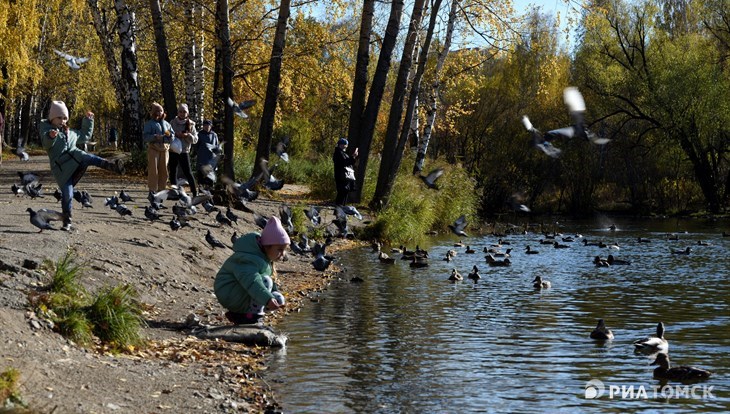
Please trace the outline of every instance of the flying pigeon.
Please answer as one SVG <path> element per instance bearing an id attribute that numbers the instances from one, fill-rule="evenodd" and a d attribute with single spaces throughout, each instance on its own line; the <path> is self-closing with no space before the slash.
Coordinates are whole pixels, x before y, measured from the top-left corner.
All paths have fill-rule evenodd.
<path id="1" fill-rule="evenodd" d="M 339 236 L 343 237 L 347 237 L 349 230 L 347 222 L 347 215 L 341 206 L 335 206 L 335 219 L 332 220 L 332 223 L 334 223 L 339 231 Z"/>
<path id="2" fill-rule="evenodd" d="M 205 239 L 211 246 L 213 248 L 219 247 L 220 248 L 225 248 L 226 246 L 212 235 L 210 231 L 208 229 Z"/>
<path id="3" fill-rule="evenodd" d="M 276 167 L 276 165 L 270 169 L 268 169 L 268 162 L 266 159 L 262 159 L 260 163 L 260 167 L 263 173 L 263 185 L 267 188 L 274 191 L 283 188 L 284 184 L 283 180 L 279 180 L 274 177 L 273 172 Z"/>
<path id="4" fill-rule="evenodd" d="M 261 173 L 253 177 L 245 183 L 239 183 L 226 176 L 222 176 L 221 180 L 226 186 L 229 193 L 237 199 L 249 201 L 254 201 L 258 196 L 258 192 L 251 190 L 251 189 L 260 179 L 264 175 Z"/>
<path id="5" fill-rule="evenodd" d="M 465 237 L 469 237 L 468 236 L 464 231 L 465 228 L 467 224 L 465 215 L 461 215 L 453 224 L 448 225 L 448 226 L 453 233 L 459 236 Z"/>
<path id="6" fill-rule="evenodd" d="M 254 100 L 247 100 L 240 103 L 237 103 L 231 99 L 229 96 L 226 101 L 227 105 L 231 107 L 236 115 L 244 119 L 248 118 L 248 115 L 243 111 L 253 106 L 257 102 Z"/>
<path id="7" fill-rule="evenodd" d="M 25 150 L 24 146 L 20 145 L 16 148 L 16 149 L 15 153 L 21 161 L 26 162 L 30 159 L 29 155 Z"/>
<path id="8" fill-rule="evenodd" d="M 362 220 L 363 218 L 362 216 L 357 209 L 353 206 L 341 206 L 341 208 L 344 212 L 345 214 L 355 216 L 358 220 Z"/>
<path id="9" fill-rule="evenodd" d="M 438 187 L 435 183 L 444 173 L 444 168 L 439 168 L 432 171 L 426 176 L 420 175 L 419 178 L 425 183 L 428 188 L 434 189 L 438 189 Z"/>
<path id="10" fill-rule="evenodd" d="M 289 157 L 286 151 L 290 141 L 290 139 L 288 136 L 284 136 L 281 141 L 276 144 L 273 150 L 281 160 L 287 163 L 289 162 Z"/>
<path id="11" fill-rule="evenodd" d="M 65 62 L 71 69 L 76 70 L 80 69 L 81 67 L 80 65 L 90 60 L 89 58 L 79 57 L 74 56 L 58 50 L 54 48 L 54 52 L 65 60 Z"/>
<path id="12" fill-rule="evenodd" d="M 60 221 L 64 219 L 64 215 L 56 211 L 47 209 L 39 209 L 38 211 L 34 211 L 30 207 L 25 210 L 30 213 L 30 222 L 36 227 L 40 229 L 39 233 L 46 229 L 56 230 L 48 223 L 51 221 Z"/>
<path id="13" fill-rule="evenodd" d="M 39 182 L 39 179 L 37 175 L 31 172 L 22 172 L 18 171 L 17 173 L 21 181 L 21 186 L 25 186 L 31 184 Z"/>
<path id="14" fill-rule="evenodd" d="M 262 229 L 264 229 L 268 221 L 268 219 L 267 218 L 256 213 L 254 213 L 253 216 L 255 224 L 261 228 Z"/>

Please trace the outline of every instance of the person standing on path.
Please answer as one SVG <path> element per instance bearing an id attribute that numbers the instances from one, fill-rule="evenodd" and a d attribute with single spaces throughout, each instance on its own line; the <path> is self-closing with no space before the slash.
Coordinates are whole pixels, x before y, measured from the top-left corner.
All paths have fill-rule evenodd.
<path id="1" fill-rule="evenodd" d="M 171 150 L 169 154 L 169 178 L 171 184 L 177 185 L 177 169 L 179 165 L 190 186 L 190 190 L 193 196 L 197 195 L 197 191 L 195 179 L 192 172 L 189 152 L 192 145 L 198 143 L 198 134 L 194 123 L 189 117 L 188 105 L 183 103 L 178 106 L 178 115 L 170 121 L 175 137 L 181 141 L 181 151 L 179 154 Z"/>
<path id="2" fill-rule="evenodd" d="M 357 147 L 350 157 L 346 151 L 349 143 L 347 139 L 341 137 L 338 141 L 333 154 L 334 172 L 337 194 L 335 201 L 336 205 L 342 206 L 346 205 L 349 192 L 355 190 L 355 179 L 353 166 L 359 155 Z"/>
<path id="3" fill-rule="evenodd" d="M 143 140 L 147 145 L 148 190 L 154 194 L 166 188 L 167 178 L 168 180 L 167 166 L 169 158 L 169 149 L 172 136 L 172 126 L 164 119 L 165 115 L 163 107 L 159 103 L 155 102 L 151 104 L 150 113 L 151 119 L 145 123 L 143 131 Z"/>

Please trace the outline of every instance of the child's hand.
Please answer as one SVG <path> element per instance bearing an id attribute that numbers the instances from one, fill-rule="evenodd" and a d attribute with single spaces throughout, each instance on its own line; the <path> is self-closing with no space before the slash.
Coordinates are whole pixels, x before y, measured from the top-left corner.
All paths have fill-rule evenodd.
<path id="1" fill-rule="evenodd" d="M 269 300 L 269 301 L 267 304 L 267 309 L 270 310 L 275 310 L 280 308 L 282 306 L 273 298 Z"/>
<path id="2" fill-rule="evenodd" d="M 58 134 L 58 131 L 54 129 L 54 130 L 49 131 L 49 133 L 48 134 L 51 139 L 55 139 Z"/>

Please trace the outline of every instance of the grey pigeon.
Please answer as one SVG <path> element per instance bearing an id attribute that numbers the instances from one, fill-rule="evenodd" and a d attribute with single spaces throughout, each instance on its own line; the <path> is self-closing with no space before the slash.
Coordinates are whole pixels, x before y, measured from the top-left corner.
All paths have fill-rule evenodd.
<path id="1" fill-rule="evenodd" d="M 437 187 L 436 182 L 444 173 L 444 168 L 439 168 L 432 171 L 426 176 L 420 175 L 419 178 L 425 183 L 428 188 L 434 189 L 438 189 L 438 185 Z"/>
<path id="2" fill-rule="evenodd" d="M 290 207 L 286 204 L 282 204 L 279 208 L 279 213 L 282 225 L 288 234 L 292 234 L 294 230 L 294 226 L 292 222 L 292 212 Z"/>
<path id="3" fill-rule="evenodd" d="M 119 199 L 120 199 L 124 202 L 132 202 L 135 200 L 130 196 L 123 190 L 121 190 L 119 194 Z"/>
<path id="4" fill-rule="evenodd" d="M 35 211 L 31 208 L 27 208 L 26 211 L 30 213 L 30 222 L 36 227 L 40 229 L 39 233 L 46 229 L 56 230 L 48 223 L 51 221 L 61 221 L 65 218 L 63 214 L 53 210 L 46 209 L 42 209 Z"/>
<path id="5" fill-rule="evenodd" d="M 31 172 L 17 172 L 18 175 L 21 181 L 21 186 L 24 186 L 29 184 L 36 183 L 40 180 L 39 179 L 37 175 Z"/>
<path id="6" fill-rule="evenodd" d="M 335 206 L 335 217 L 332 221 L 336 226 L 339 232 L 338 236 L 343 237 L 347 237 L 349 233 L 349 228 L 347 222 L 347 215 L 341 206 Z"/>
<path id="7" fill-rule="evenodd" d="M 26 162 L 29 161 L 30 157 L 28 153 L 25 150 L 24 146 L 18 146 L 18 147 L 15 152 L 15 153 L 18 157 L 20 161 Z"/>
<path id="8" fill-rule="evenodd" d="M 363 218 L 362 216 L 357 209 L 353 206 L 341 206 L 341 207 L 345 214 L 355 216 L 358 220 L 362 220 Z"/>
<path id="9" fill-rule="evenodd" d="M 179 230 L 182 226 L 180 222 L 177 217 L 178 216 L 173 216 L 173 217 L 169 223 L 170 226 L 173 231 L 175 231 Z"/>
<path id="10" fill-rule="evenodd" d="M 119 198 L 115 195 L 113 196 L 105 199 L 105 206 L 107 206 L 114 211 L 119 203 Z"/>
<path id="11" fill-rule="evenodd" d="M 230 220 L 231 223 L 235 223 L 237 224 L 239 217 L 239 216 L 232 212 L 232 210 L 228 207 L 225 214 L 226 218 Z"/>
<path id="12" fill-rule="evenodd" d="M 39 198 L 43 198 L 44 196 L 42 192 L 42 186 L 44 185 L 38 182 L 34 182 L 23 186 L 23 189 L 26 194 L 32 199 Z"/>
<path id="13" fill-rule="evenodd" d="M 332 261 L 326 258 L 322 255 L 318 255 L 315 260 L 311 262 L 316 271 L 323 271 L 325 270 L 331 265 Z"/>
<path id="14" fill-rule="evenodd" d="M 215 217 L 217 222 L 221 225 L 225 225 L 232 226 L 232 223 L 230 219 L 224 215 L 222 211 L 219 211 Z"/>
<path id="15" fill-rule="evenodd" d="M 229 96 L 226 101 L 226 104 L 231 107 L 236 115 L 245 119 L 249 116 L 243 111 L 253 106 L 257 102 L 254 100 L 247 100 L 240 103 L 237 103 L 231 99 Z"/>
<path id="16" fill-rule="evenodd" d="M 153 207 L 149 206 L 145 206 L 145 212 L 144 210 L 145 217 L 151 221 L 154 221 L 159 219 L 160 217 L 158 212 Z"/>
<path id="17" fill-rule="evenodd" d="M 60 202 L 62 200 L 63 196 L 60 190 L 61 189 L 56 188 L 56 189 L 53 194 L 54 198 L 56 198 L 56 200 Z"/>
<path id="18" fill-rule="evenodd" d="M 19 196 L 23 193 L 23 190 L 16 184 L 12 184 L 11 189 L 14 195 Z"/>
<path id="19" fill-rule="evenodd" d="M 276 144 L 273 150 L 281 160 L 287 163 L 289 162 L 289 157 L 286 151 L 289 144 L 290 139 L 288 136 L 284 136 L 281 141 Z"/>
<path id="20" fill-rule="evenodd" d="M 65 62 L 72 70 L 78 70 L 82 67 L 80 65 L 88 61 L 90 58 L 80 57 L 74 56 L 64 52 L 54 49 L 54 52 L 65 60 Z"/>
<path id="21" fill-rule="evenodd" d="M 468 236 L 464 231 L 465 228 L 467 224 L 465 215 L 461 215 L 453 224 L 448 225 L 449 229 L 455 234 L 459 236 L 465 237 L 469 237 Z"/>
<path id="22" fill-rule="evenodd" d="M 73 197 L 77 202 L 81 203 L 84 208 L 93 208 L 93 200 L 92 198 L 88 192 L 84 190 L 80 191 L 78 190 L 74 190 Z"/>
<path id="23" fill-rule="evenodd" d="M 232 244 L 236 244 L 235 243 L 239 238 L 239 237 L 238 233 L 234 231 L 234 232 L 230 239 Z"/>
<path id="24" fill-rule="evenodd" d="M 276 167 L 276 165 L 270 169 L 268 167 L 268 161 L 265 159 L 261 159 L 260 166 L 263 173 L 263 185 L 268 189 L 273 191 L 281 189 L 284 185 L 284 181 L 280 179 L 276 179 L 273 174 L 273 172 Z"/>
<path id="25" fill-rule="evenodd" d="M 211 246 L 213 248 L 219 247 L 220 248 L 225 248 L 226 246 L 212 235 L 210 231 L 208 229 L 205 239 Z"/>
<path id="26" fill-rule="evenodd" d="M 210 213 L 214 211 L 221 211 L 209 200 L 202 202 L 203 209 L 204 208 L 207 213 Z"/>
<path id="27" fill-rule="evenodd" d="M 321 222 L 321 217 L 319 213 L 319 208 L 318 208 L 314 206 L 310 206 L 308 209 L 304 210 L 304 212 L 306 216 L 311 222 L 314 226 L 318 226 Z"/>
<path id="28" fill-rule="evenodd" d="M 226 176 L 222 176 L 221 179 L 222 183 L 226 185 L 227 191 L 236 199 L 250 201 L 254 201 L 258 197 L 258 193 L 251 188 L 260 180 L 264 173 L 259 174 L 254 176 L 245 183 L 238 183 Z"/>
<path id="29" fill-rule="evenodd" d="M 256 213 L 253 214 L 254 222 L 254 223 L 262 229 L 265 228 L 266 224 L 268 220 L 267 218 L 260 215 Z"/>
<path id="30" fill-rule="evenodd" d="M 129 215 L 130 216 L 132 215 L 132 211 L 129 209 L 123 204 L 119 204 L 115 209 L 122 217 Z"/>

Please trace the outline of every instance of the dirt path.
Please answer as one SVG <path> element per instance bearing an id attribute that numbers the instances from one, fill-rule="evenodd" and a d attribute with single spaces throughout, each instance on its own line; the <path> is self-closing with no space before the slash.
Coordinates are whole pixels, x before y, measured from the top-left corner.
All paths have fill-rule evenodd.
<path id="1" fill-rule="evenodd" d="M 11 366 L 21 372 L 20 393 L 32 409 L 44 412 L 120 413 L 261 411 L 276 403 L 256 374 L 267 351 L 228 343 L 199 340 L 188 336 L 183 324 L 187 316 L 193 312 L 206 324 L 223 325 L 222 309 L 213 296 L 212 283 L 218 268 L 231 253 L 230 249 L 212 249 L 203 238 L 208 230 L 228 246 L 234 230 L 240 234 L 257 230 L 250 213 L 237 212 L 242 218 L 237 226 L 220 228 L 212 215 L 198 214 L 191 227 L 174 232 L 169 228 L 170 212 L 163 209 L 163 220 L 151 223 L 144 218 L 147 190 L 142 177 L 117 177 L 92 167 L 76 188 L 88 191 L 94 199 L 93 208 L 83 209 L 74 201 L 74 232 L 39 231 L 29 223 L 28 207 L 61 210 L 52 193 L 56 187 L 45 156 L 35 156 L 27 163 L 5 158 L 0 172 L 0 372 Z M 152 345 L 129 355 L 113 355 L 78 347 L 35 319 L 28 305 L 27 295 L 50 280 L 42 271 L 22 269 L 25 260 L 40 263 L 45 259 L 56 261 L 70 247 L 87 268 L 81 281 L 92 293 L 101 287 L 129 283 L 139 290 L 141 301 L 150 307 L 145 316 L 149 324 L 144 333 Z M 322 288 L 335 274 L 314 272 L 307 257 L 290 256 L 290 260 L 279 265 L 282 289 L 288 300 L 287 308 L 275 318 L 297 310 L 312 292 Z M 17 171 L 36 172 L 44 186 L 46 197 L 32 200 L 26 196 L 16 197 L 10 190 L 11 184 L 19 182 Z M 104 206 L 104 199 L 123 189 L 137 201 L 125 204 L 133 211 L 132 217 L 122 217 Z M 262 197 L 250 206 L 260 215 L 277 214 L 279 203 Z M 302 198 L 303 188 L 288 186 L 276 197 Z M 267 323 L 277 322 L 269 317 Z"/>

